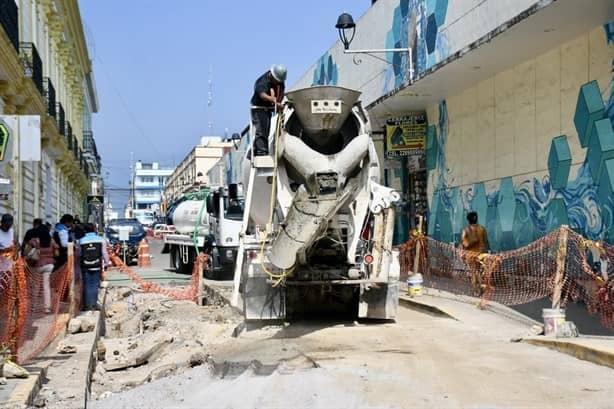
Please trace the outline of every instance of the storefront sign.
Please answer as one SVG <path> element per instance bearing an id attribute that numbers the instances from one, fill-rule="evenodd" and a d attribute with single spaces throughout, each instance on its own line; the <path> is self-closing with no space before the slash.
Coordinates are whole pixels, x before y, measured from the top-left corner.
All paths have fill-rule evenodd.
<path id="1" fill-rule="evenodd" d="M 391 158 L 407 156 L 419 156 L 424 155 L 426 142 L 426 132 L 427 126 L 425 114 L 414 114 L 388 121 L 386 127 L 387 157 Z"/>

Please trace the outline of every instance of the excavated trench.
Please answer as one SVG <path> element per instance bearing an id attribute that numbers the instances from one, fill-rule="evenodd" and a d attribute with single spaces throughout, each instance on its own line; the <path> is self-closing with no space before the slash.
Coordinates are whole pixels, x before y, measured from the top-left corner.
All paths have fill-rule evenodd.
<path id="1" fill-rule="evenodd" d="M 142 293 L 130 287 L 109 288 L 106 295 L 105 310 L 105 335 L 97 344 L 97 353 L 98 361 L 92 377 L 92 399 L 103 399 L 115 394 L 155 380 L 182 373 L 191 368 L 205 364 L 212 365 L 210 354 L 212 348 L 232 337 L 233 333 L 241 318 L 228 306 L 211 299 L 212 305 L 199 306 L 191 301 L 175 301 L 158 294 Z M 216 371 L 220 373 L 233 373 L 232 366 L 216 365 Z"/>

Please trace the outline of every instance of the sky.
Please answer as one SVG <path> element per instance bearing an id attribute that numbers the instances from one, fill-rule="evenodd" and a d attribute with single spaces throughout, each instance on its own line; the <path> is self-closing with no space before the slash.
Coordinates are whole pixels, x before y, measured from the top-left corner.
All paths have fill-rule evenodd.
<path id="1" fill-rule="evenodd" d="M 255 79 L 268 70 L 272 64 L 285 64 L 288 68 L 287 89 L 291 87 L 339 38 L 334 26 L 338 15 L 345 11 L 353 15 L 356 21 L 370 6 L 371 0 L 315 0 L 305 1 L 285 0 L 249 1 L 173 0 L 81 0 L 79 4 L 96 82 L 100 109 L 93 117 L 93 130 L 103 166 L 103 176 L 114 208 L 122 210 L 128 197 L 127 190 L 129 184 L 131 153 L 134 161 L 159 162 L 162 166 L 175 167 L 199 141 L 201 136 L 240 132 L 248 124 L 249 104 Z M 208 106 L 210 77 L 212 81 L 212 104 Z"/>

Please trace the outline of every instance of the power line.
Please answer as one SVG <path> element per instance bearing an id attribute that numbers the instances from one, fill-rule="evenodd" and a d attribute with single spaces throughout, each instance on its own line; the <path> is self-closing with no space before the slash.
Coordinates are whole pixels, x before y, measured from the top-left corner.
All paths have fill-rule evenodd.
<path id="1" fill-rule="evenodd" d="M 135 127 L 140 133 L 143 138 L 148 141 L 148 145 L 156 156 L 159 156 L 160 154 L 153 141 L 146 133 L 134 114 L 133 114 L 124 98 L 108 72 L 101 56 L 98 53 L 98 62 L 99 62 L 103 72 L 107 78 L 123 107 L 133 123 Z"/>

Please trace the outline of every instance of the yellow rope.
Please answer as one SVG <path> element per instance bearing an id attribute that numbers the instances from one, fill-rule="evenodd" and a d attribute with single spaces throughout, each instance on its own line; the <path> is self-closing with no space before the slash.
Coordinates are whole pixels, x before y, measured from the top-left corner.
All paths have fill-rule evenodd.
<path id="1" fill-rule="evenodd" d="M 277 116 L 277 120 L 274 145 L 274 166 L 270 199 L 269 218 L 267 226 L 265 226 L 265 237 L 262 243 L 260 251 L 260 264 L 264 271 L 273 279 L 277 279 L 277 281 L 271 286 L 276 287 L 289 275 L 294 271 L 295 267 L 294 265 L 287 271 L 283 270 L 281 274 L 275 274 L 267 269 L 264 263 L 264 249 L 269 236 L 269 229 L 268 227 L 272 225 L 275 202 L 276 182 L 277 178 L 278 160 L 278 146 L 281 133 L 283 118 L 281 112 Z"/>

